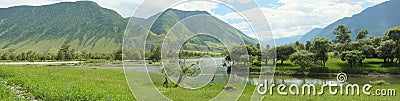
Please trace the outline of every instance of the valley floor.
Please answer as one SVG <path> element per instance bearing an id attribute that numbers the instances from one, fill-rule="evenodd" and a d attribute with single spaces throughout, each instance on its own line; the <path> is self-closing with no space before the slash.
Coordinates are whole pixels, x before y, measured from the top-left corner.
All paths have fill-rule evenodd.
<path id="1" fill-rule="evenodd" d="M 8 83 L 17 85 L 28 91 L 36 98 L 42 100 L 134 100 L 134 96 L 132 96 L 125 79 L 125 75 L 123 71 L 119 69 L 101 69 L 79 68 L 58 68 L 43 66 L 28 65 L 22 66 L 0 65 L 0 76 L 3 80 L 8 82 Z M 223 90 L 224 84 L 216 84 L 210 87 L 208 86 L 195 90 L 189 90 L 182 88 L 166 88 L 162 87 L 162 82 L 164 76 L 155 74 L 151 74 L 152 78 L 155 82 L 154 83 L 164 95 L 173 100 L 211 100 Z M 362 95 L 358 96 L 338 95 L 329 95 L 327 92 L 322 95 L 309 95 L 311 96 L 303 95 L 289 95 L 285 96 L 279 95 L 267 95 L 263 100 L 302 100 L 300 101 L 309 100 L 384 100 L 395 100 L 400 99 L 400 96 L 372 96 Z M 14 100 L 19 98 L 10 89 L 3 85 L 0 85 L 0 100 Z M 247 85 L 242 95 L 239 100 L 249 100 L 254 90 L 255 86 L 253 85 Z M 388 88 L 400 90 L 400 84 L 391 84 L 389 85 L 374 85 L 371 91 L 382 88 Z"/>

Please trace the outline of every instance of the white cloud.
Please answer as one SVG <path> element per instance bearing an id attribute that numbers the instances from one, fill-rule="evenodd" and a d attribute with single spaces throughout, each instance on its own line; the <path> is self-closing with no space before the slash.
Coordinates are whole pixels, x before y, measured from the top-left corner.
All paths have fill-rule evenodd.
<path id="1" fill-rule="evenodd" d="M 197 10 L 206 11 L 210 13 L 212 13 L 212 10 L 218 7 L 218 4 L 216 3 L 211 2 L 199 1 L 195 1 L 191 2 L 187 2 L 182 4 L 180 4 L 172 8 L 176 9 L 188 11 L 193 11 Z"/>
<path id="2" fill-rule="evenodd" d="M 360 12 L 365 9 L 361 6 L 366 3 L 371 3 L 374 5 L 381 3 L 388 0 L 280 0 L 277 2 L 283 4 L 282 6 L 270 8 L 261 8 L 269 23 L 276 38 L 283 37 L 293 36 L 295 35 L 304 34 L 312 29 L 317 27 L 321 28 L 326 26 L 340 19 L 345 17 L 349 17 Z M 217 17 L 221 18 L 226 21 L 226 19 L 238 19 L 241 17 L 234 13 L 228 13 L 228 14 Z M 256 9 L 251 9 L 240 13 L 244 13 Z M 244 28 L 244 26 L 237 26 L 238 29 Z M 259 22 L 257 21 L 249 21 L 252 22 Z M 253 16 L 259 16 L 258 14 Z"/>
<path id="3" fill-rule="evenodd" d="M 344 17 L 349 17 L 360 12 L 366 8 L 361 7 L 368 2 L 371 5 L 375 5 L 389 0 L 279 0 L 278 2 L 280 6 L 276 6 L 269 8 L 261 8 L 267 19 L 276 37 L 284 37 L 302 34 L 304 34 L 314 28 L 319 27 L 324 27 Z M 228 23 L 230 20 L 239 19 L 244 21 L 244 19 L 235 12 L 228 13 L 224 15 L 218 15 L 211 11 L 219 6 L 215 3 L 200 1 L 194 1 L 196 2 L 184 3 L 173 8 L 183 10 L 200 10 L 207 11 L 222 20 Z M 106 8 L 113 9 L 125 17 L 131 16 L 131 15 L 135 9 L 144 0 L 89 0 L 96 2 L 101 6 Z M 170 7 L 168 6 L 180 0 L 147 0 L 141 5 L 145 7 L 141 11 L 139 17 L 146 18 Z M 23 5 L 31 5 L 35 6 L 44 5 L 67 1 L 79 1 L 77 0 L 0 0 L 0 8 Z M 229 23 L 240 30 L 248 34 L 251 34 L 250 28 L 248 24 L 244 22 Z M 235 2 L 246 3 L 251 0 L 225 0 L 229 2 Z M 255 8 L 240 12 L 242 14 L 255 10 Z M 262 19 L 257 19 L 249 22 L 258 22 Z M 260 25 L 252 25 L 256 27 Z M 252 15 L 255 16 L 262 16 L 260 15 Z M 270 3 L 265 5 L 271 5 Z"/>

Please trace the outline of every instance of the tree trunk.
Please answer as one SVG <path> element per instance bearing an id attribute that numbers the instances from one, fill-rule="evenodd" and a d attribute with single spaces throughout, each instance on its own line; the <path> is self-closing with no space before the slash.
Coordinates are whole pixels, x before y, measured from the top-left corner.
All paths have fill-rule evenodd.
<path id="1" fill-rule="evenodd" d="M 232 66 L 228 66 L 230 67 L 227 67 L 227 72 L 229 76 L 231 74 L 231 70 Z"/>
<path id="2" fill-rule="evenodd" d="M 184 75 L 182 72 L 179 77 L 177 82 L 174 87 L 178 87 L 182 80 Z"/>
<path id="3" fill-rule="evenodd" d="M 351 60 L 349 60 L 350 67 L 352 68 L 353 66 L 353 61 Z"/>
<path id="4" fill-rule="evenodd" d="M 212 79 L 210 83 L 210 85 L 211 87 L 214 83 L 215 78 L 215 74 L 214 74 Z"/>
<path id="5" fill-rule="evenodd" d="M 167 88 L 169 87 L 168 82 L 168 78 L 166 76 L 165 79 L 163 86 Z"/>
<path id="6" fill-rule="evenodd" d="M 284 60 L 281 60 L 281 65 L 283 65 Z"/>
<path id="7" fill-rule="evenodd" d="M 387 64 L 387 58 L 384 58 L 384 64 Z"/>

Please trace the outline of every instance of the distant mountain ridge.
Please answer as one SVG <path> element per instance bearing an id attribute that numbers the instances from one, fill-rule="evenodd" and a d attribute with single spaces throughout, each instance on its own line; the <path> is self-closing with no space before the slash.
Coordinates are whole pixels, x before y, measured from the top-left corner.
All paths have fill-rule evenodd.
<path id="1" fill-rule="evenodd" d="M 228 36 L 234 34 L 240 35 L 244 40 L 244 43 L 249 44 L 256 45 L 257 41 L 254 39 L 246 35 L 237 29 L 213 16 L 209 13 L 205 11 L 185 11 L 173 9 L 167 9 L 166 11 L 156 14 L 146 19 L 132 17 L 132 20 L 134 20 L 134 22 L 143 26 L 149 26 L 151 25 L 148 25 L 153 23 L 150 21 L 155 21 L 153 25 L 154 26 L 151 26 L 150 31 L 151 31 L 157 35 L 162 35 L 167 34 L 170 29 L 171 31 L 171 27 L 173 26 L 180 21 L 185 20 L 183 19 L 196 15 L 201 15 L 199 16 L 207 15 L 203 17 L 207 18 L 207 20 L 197 22 L 200 23 L 205 23 L 210 25 L 208 26 L 214 26 L 212 27 L 204 28 L 195 26 L 199 24 L 193 24 L 187 23 L 180 26 L 174 26 L 177 27 L 181 27 L 181 32 L 185 32 L 196 33 L 203 32 L 200 30 L 210 30 L 215 31 L 214 33 L 222 34 Z M 187 43 L 187 45 L 183 46 L 183 49 L 189 50 L 192 49 L 201 50 L 205 50 L 204 48 L 207 46 L 216 45 L 220 47 L 214 47 L 218 50 L 223 50 L 224 46 L 224 45 L 220 43 L 218 39 L 206 37 L 197 37 Z M 218 30 L 220 29 L 225 29 L 223 30 Z M 159 19 L 155 18 L 159 17 Z M 215 49 L 210 49 L 213 50 Z"/>
<path id="2" fill-rule="evenodd" d="M 287 44 L 294 43 L 302 37 L 304 35 L 297 35 L 293 36 L 280 38 L 275 39 L 275 45 L 278 46 L 284 45 Z"/>
<path id="3" fill-rule="evenodd" d="M 56 53 L 63 44 L 68 44 L 77 51 L 85 51 L 102 53 L 107 52 L 112 52 L 116 49 L 121 48 L 123 35 L 127 24 L 130 18 L 124 18 L 115 11 L 101 7 L 94 2 L 90 1 L 79 1 L 75 2 L 63 2 L 49 5 L 39 6 L 19 6 L 7 8 L 0 8 L 0 53 L 5 52 L 11 49 L 15 49 L 18 51 L 33 51 L 43 53 Z M 199 14 L 209 14 L 204 11 L 183 11 L 172 9 L 167 10 L 147 19 L 133 18 L 136 24 L 135 29 L 139 32 L 150 30 L 151 35 L 148 37 L 155 37 L 148 42 L 152 46 L 160 44 L 167 31 L 177 22 L 189 16 Z M 219 40 L 207 37 L 196 37 L 183 47 L 188 50 L 220 50 L 225 47 L 217 42 Z M 231 32 L 217 32 L 223 34 L 240 34 L 248 44 L 255 44 L 256 41 L 241 32 L 235 28 L 214 17 L 210 17 L 207 22 L 214 25 L 219 25 L 219 28 L 228 30 Z M 154 26 L 147 30 L 139 25 L 149 24 L 150 19 L 156 20 Z M 191 27 L 186 24 L 182 27 Z M 161 16 L 157 19 L 154 17 Z"/>
<path id="4" fill-rule="evenodd" d="M 322 29 L 317 28 L 303 35 L 304 36 L 298 40 L 303 43 L 307 41 L 311 41 L 316 37 L 325 37 L 331 39 L 335 39 L 335 35 L 333 33 L 334 27 L 335 29 L 338 25 L 342 24 L 348 27 L 352 32 L 351 36 L 353 41 L 356 37 L 357 32 L 360 30 L 367 29 L 370 33 L 369 37 L 370 36 L 383 36 L 386 31 L 391 28 L 396 26 L 400 26 L 400 13 L 397 13 L 400 8 L 399 3 L 400 5 L 400 0 L 391 0 L 366 9 L 360 13 L 356 14 L 351 17 L 347 17 L 339 20 L 333 23 Z"/>
<path id="5" fill-rule="evenodd" d="M 79 1 L 77 2 L 66 2 L 49 5 L 39 6 L 22 6 L 0 9 L 0 38 L 1 42 L 0 47 L 2 51 L 10 49 L 15 49 L 19 51 L 30 51 L 43 52 L 45 53 L 50 52 L 54 53 L 64 44 L 70 44 L 73 49 L 85 50 L 93 52 L 111 52 L 119 47 L 117 46 L 122 44 L 122 37 L 127 22 L 116 12 L 112 10 L 100 7 L 100 6 L 93 2 L 87 1 Z"/>

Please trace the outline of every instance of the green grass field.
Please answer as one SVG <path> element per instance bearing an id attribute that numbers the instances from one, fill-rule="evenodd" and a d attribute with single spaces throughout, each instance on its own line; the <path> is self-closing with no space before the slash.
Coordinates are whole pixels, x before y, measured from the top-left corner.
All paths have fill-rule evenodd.
<path id="1" fill-rule="evenodd" d="M 32 93 L 32 95 L 39 99 L 46 100 L 121 100 L 134 100 L 134 98 L 131 94 L 124 77 L 123 70 L 99 69 L 59 68 L 55 67 L 37 66 L 6 66 L 2 65 L 0 68 L 0 77 L 9 82 L 17 85 Z M 152 79 L 157 82 L 154 83 L 164 95 L 173 100 L 211 100 L 223 90 L 224 84 L 216 84 L 210 87 L 208 86 L 195 90 L 189 90 L 182 88 L 166 88 L 162 87 L 162 83 L 163 75 L 152 75 Z M 263 100 L 297 100 L 301 101 L 314 100 L 372 100 L 395 100 L 400 99 L 400 96 L 372 96 L 362 95 L 358 96 L 338 95 L 329 95 L 326 89 L 324 95 L 311 96 L 287 95 L 288 96 L 278 95 L 274 89 L 274 95 L 267 95 Z M 0 100 L 14 100 L 18 99 L 15 94 L 3 85 L 0 85 Z M 245 90 L 239 100 L 249 100 L 253 92 L 255 86 L 251 85 L 247 85 Z M 381 87 L 375 84 L 371 91 L 379 88 L 386 89 L 393 89 L 400 90 L 400 84 L 382 85 Z"/>
<path id="2" fill-rule="evenodd" d="M 0 76 L 10 83 L 13 84 L 13 83 L 19 86 L 32 93 L 32 95 L 39 99 L 52 101 L 55 100 L 116 100 L 126 100 L 133 99 L 130 93 L 130 91 L 125 80 L 124 74 L 122 70 L 114 70 L 92 69 L 65 68 L 48 67 L 38 66 L 0 66 Z"/>

